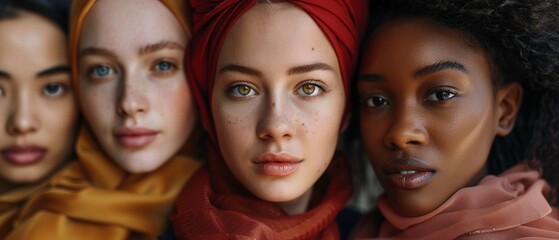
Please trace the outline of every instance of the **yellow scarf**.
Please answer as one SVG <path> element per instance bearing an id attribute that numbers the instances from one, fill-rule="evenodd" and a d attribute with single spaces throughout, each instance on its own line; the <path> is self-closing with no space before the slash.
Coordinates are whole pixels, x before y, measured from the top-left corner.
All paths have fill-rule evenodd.
<path id="1" fill-rule="evenodd" d="M 161 167 L 153 172 L 142 174 L 129 174 L 119 167 L 103 153 L 87 128 L 82 126 L 76 147 L 79 160 L 71 163 L 60 172 L 50 179 L 47 189 L 33 195 L 29 201 L 21 208 L 14 223 L 14 228 L 5 239 L 102 239 L 106 240 L 119 239 L 154 239 L 165 230 L 168 214 L 176 197 L 184 184 L 199 167 L 201 163 L 184 153 L 178 154 Z"/>

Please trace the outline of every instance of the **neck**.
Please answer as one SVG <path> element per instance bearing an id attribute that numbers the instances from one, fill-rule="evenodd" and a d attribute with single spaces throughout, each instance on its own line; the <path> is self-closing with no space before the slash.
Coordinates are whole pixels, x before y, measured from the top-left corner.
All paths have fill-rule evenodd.
<path id="1" fill-rule="evenodd" d="M 306 212 L 307 209 L 311 198 L 312 192 L 312 188 L 308 189 L 304 194 L 297 198 L 293 200 L 285 202 L 281 202 L 277 203 L 288 215 L 293 215 L 300 214 Z"/>

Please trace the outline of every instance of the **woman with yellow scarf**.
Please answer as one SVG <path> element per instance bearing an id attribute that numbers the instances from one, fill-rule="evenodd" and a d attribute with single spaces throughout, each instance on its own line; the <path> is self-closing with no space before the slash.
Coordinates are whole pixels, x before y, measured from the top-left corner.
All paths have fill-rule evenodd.
<path id="1" fill-rule="evenodd" d="M 50 180 L 48 190 L 38 194 L 25 205 L 18 217 L 14 230 L 7 239 L 154 239 L 166 229 L 167 216 L 179 191 L 199 165 L 200 150 L 196 144 L 200 143 L 201 133 L 197 127 L 198 117 L 185 76 L 184 62 L 184 51 L 190 35 L 190 27 L 184 1 L 160 0 L 82 0 L 73 2 L 70 27 L 70 56 L 73 72 L 74 89 L 84 120 L 76 145 L 77 161 L 64 169 Z"/>

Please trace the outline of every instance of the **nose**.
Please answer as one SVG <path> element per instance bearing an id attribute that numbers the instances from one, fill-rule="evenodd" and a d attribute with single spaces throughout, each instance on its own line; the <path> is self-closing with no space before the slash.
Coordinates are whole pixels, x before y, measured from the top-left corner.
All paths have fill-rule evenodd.
<path id="1" fill-rule="evenodd" d="M 288 140 L 292 137 L 294 132 L 293 126 L 291 122 L 292 118 L 291 112 L 286 100 L 282 100 L 281 98 L 276 98 L 272 99 L 268 99 L 266 103 L 260 112 L 259 120 L 257 128 L 257 134 L 260 139 L 267 140 L 275 141 Z"/>
<path id="2" fill-rule="evenodd" d="M 146 93 L 145 89 L 148 89 L 143 85 L 148 84 L 140 77 L 131 77 L 129 76 L 124 78 L 121 82 L 119 92 L 120 97 L 119 98 L 117 109 L 118 114 L 124 117 L 135 118 L 149 111 L 149 102 Z"/>
<path id="3" fill-rule="evenodd" d="M 427 144 L 429 140 L 427 131 L 424 125 L 424 120 L 422 116 L 418 114 L 416 109 L 412 107 L 406 107 L 406 108 L 398 110 L 395 113 L 389 128 L 385 135 L 384 142 L 385 146 L 393 150 L 404 150 L 408 148 L 421 146 Z"/>
<path id="4" fill-rule="evenodd" d="M 25 93 L 21 93 L 15 96 L 15 101 L 9 114 L 7 124 L 7 132 L 12 135 L 23 135 L 35 132 L 39 129 L 40 122 L 36 115 L 36 112 L 33 108 L 34 104 L 32 102 L 31 96 Z"/>

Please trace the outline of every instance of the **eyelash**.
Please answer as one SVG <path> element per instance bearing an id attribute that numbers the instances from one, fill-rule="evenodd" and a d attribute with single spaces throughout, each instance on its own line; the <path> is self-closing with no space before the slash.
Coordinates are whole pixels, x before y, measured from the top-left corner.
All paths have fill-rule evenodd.
<path id="1" fill-rule="evenodd" d="M 68 92 L 69 88 L 69 86 L 63 83 L 48 83 L 42 88 L 42 92 L 45 96 L 49 97 L 54 98 L 62 96 Z M 45 91 L 48 86 L 57 86 L 60 88 L 58 92 L 54 95 L 51 95 Z"/>
<path id="2" fill-rule="evenodd" d="M 108 78 L 108 76 L 116 74 L 116 72 L 114 68 L 110 66 L 102 64 L 97 64 L 88 68 L 87 73 L 86 71 L 87 76 L 91 79 L 104 79 Z M 109 72 L 105 75 L 103 76 L 99 76 L 95 71 L 99 69 L 100 68 L 107 68 Z"/>
<path id="3" fill-rule="evenodd" d="M 319 80 L 306 80 L 297 85 L 295 93 L 298 95 L 305 97 L 317 97 L 323 95 L 324 93 L 328 93 L 331 91 L 328 87 L 328 85 L 323 82 Z M 299 90 L 302 90 L 306 85 L 311 85 L 317 87 L 318 87 L 320 92 L 315 95 L 306 95 L 304 92 L 303 94 L 299 93 Z"/>
<path id="4" fill-rule="evenodd" d="M 241 99 L 254 96 L 255 95 L 259 93 L 255 90 L 256 87 L 249 83 L 240 81 L 238 82 L 234 82 L 230 84 L 230 88 L 229 86 L 226 91 L 230 96 L 234 98 Z M 249 93 L 245 94 L 247 95 L 238 92 L 239 88 L 240 87 L 248 87 L 249 89 Z M 237 93 L 233 92 L 237 89 Z M 252 93 L 252 95 L 248 95 L 251 93 Z"/>
<path id="5" fill-rule="evenodd" d="M 443 86 L 435 88 L 434 89 L 430 91 L 424 101 L 429 102 L 445 102 L 450 100 L 458 96 L 458 90 L 452 87 L 446 86 Z M 450 93 L 451 95 L 450 97 L 446 96 L 444 96 L 449 98 L 439 100 L 438 97 L 440 96 L 435 96 L 437 99 L 432 100 L 428 98 L 439 93 L 446 93 L 446 94 Z"/>

